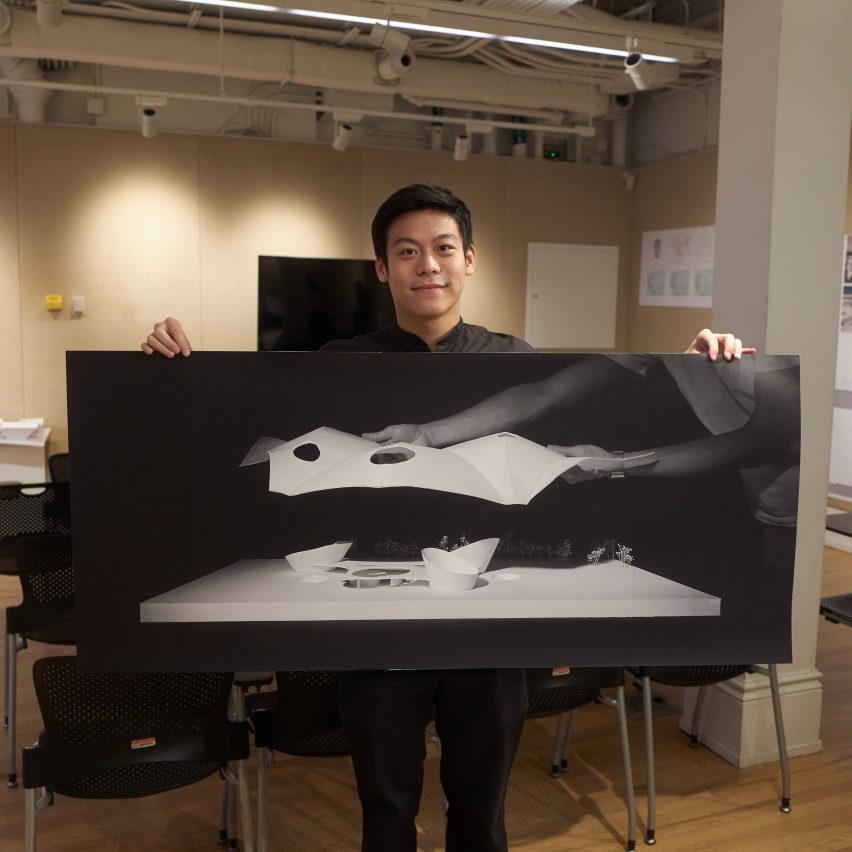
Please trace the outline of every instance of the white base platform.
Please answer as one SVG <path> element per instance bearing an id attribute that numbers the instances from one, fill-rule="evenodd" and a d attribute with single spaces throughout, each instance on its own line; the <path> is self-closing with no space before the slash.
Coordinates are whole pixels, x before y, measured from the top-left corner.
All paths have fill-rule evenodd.
<path id="1" fill-rule="evenodd" d="M 618 561 L 573 567 L 545 566 L 506 566 L 482 574 L 473 590 L 458 592 L 440 592 L 430 588 L 423 577 L 421 563 L 393 563 L 392 568 L 409 567 L 412 584 L 371 588 L 348 588 L 343 584 L 354 572 L 380 563 L 345 561 L 333 572 L 310 574 L 295 573 L 284 559 L 245 559 L 140 604 L 141 622 L 347 621 L 352 620 L 594 618 L 682 616 L 719 616 L 722 599 Z"/>

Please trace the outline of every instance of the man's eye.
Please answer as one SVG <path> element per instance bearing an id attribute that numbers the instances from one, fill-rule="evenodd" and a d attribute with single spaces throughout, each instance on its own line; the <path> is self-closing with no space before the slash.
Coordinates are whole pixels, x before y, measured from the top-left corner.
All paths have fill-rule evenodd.
<path id="1" fill-rule="evenodd" d="M 444 252 L 454 251 L 455 246 L 451 244 L 445 244 L 440 246 L 439 245 L 439 249 Z"/>

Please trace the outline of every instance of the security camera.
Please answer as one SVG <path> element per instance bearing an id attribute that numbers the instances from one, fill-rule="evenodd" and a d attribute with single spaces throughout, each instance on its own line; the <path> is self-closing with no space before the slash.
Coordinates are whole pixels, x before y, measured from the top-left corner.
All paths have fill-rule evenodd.
<path id="1" fill-rule="evenodd" d="M 624 61 L 625 70 L 638 90 L 644 90 L 648 89 L 651 83 L 651 70 L 640 53 L 633 52 L 629 54 Z"/>
<path id="2" fill-rule="evenodd" d="M 377 63 L 377 74 L 383 79 L 389 81 L 395 81 L 409 73 L 413 68 L 415 61 L 415 56 L 411 51 L 407 51 L 401 54 L 388 54 L 379 59 Z"/>
<path id="3" fill-rule="evenodd" d="M 398 30 L 382 24 L 376 24 L 371 30 L 368 36 L 370 42 L 391 54 L 401 55 L 407 51 L 411 37 Z"/>

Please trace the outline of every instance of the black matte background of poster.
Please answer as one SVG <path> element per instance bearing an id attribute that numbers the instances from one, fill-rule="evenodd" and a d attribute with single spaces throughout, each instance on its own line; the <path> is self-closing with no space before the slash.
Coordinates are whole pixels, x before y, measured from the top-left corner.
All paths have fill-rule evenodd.
<path id="1" fill-rule="evenodd" d="M 72 502 L 80 665 L 90 671 L 486 667 L 766 662 L 789 660 L 792 568 L 781 577 L 762 566 L 762 527 L 751 516 L 736 471 L 682 479 L 631 478 L 568 484 L 558 479 L 525 506 L 504 506 L 470 497 L 410 488 L 353 488 L 291 496 L 268 492 L 268 465 L 237 466 L 260 435 L 288 440 L 322 425 L 357 434 L 400 422 L 425 422 L 452 414 L 501 389 L 548 376 L 576 358 L 606 356 L 305 353 L 195 353 L 188 359 L 145 358 L 137 353 L 76 352 L 68 355 L 70 445 L 74 460 Z M 570 537 L 576 555 L 585 554 L 593 541 L 613 537 L 632 546 L 640 567 L 722 598 L 721 617 L 703 617 L 345 622 L 139 623 L 139 603 L 243 558 L 275 557 L 339 539 L 354 538 L 353 558 L 371 558 L 374 544 L 386 537 L 427 546 L 464 533 L 470 541 L 510 531 L 520 537 L 548 542 Z M 556 411 L 516 432 L 543 444 L 593 443 L 626 451 L 676 443 L 707 435 L 664 367 L 657 365 L 645 381 L 630 379 L 575 408 Z"/>

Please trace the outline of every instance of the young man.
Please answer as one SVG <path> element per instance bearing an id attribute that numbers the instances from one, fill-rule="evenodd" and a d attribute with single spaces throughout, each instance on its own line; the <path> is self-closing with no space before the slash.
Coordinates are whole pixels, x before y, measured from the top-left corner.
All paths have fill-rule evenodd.
<path id="1" fill-rule="evenodd" d="M 441 781 L 447 801 L 446 852 L 504 852 L 508 849 L 504 821 L 504 802 L 510 768 L 521 734 L 528 699 L 522 670 L 463 670 L 344 672 L 339 709 L 352 743 L 352 755 L 363 812 L 363 852 L 414 852 L 416 845 L 415 819 L 422 789 L 422 765 L 425 754 L 424 727 L 434 718 L 441 743 Z M 476 255 L 468 207 L 448 190 L 434 185 L 412 185 L 395 192 L 380 207 L 372 224 L 377 276 L 390 287 L 396 311 L 395 323 L 377 332 L 324 346 L 331 351 L 437 352 L 531 352 L 533 347 L 516 338 L 462 322 L 460 302 L 466 279 L 475 273 Z M 189 355 L 192 349 L 178 321 L 172 318 L 157 324 L 141 348 L 148 354 Z M 716 335 L 705 328 L 686 350 L 728 360 L 741 357 L 743 344 L 731 335 Z"/>

